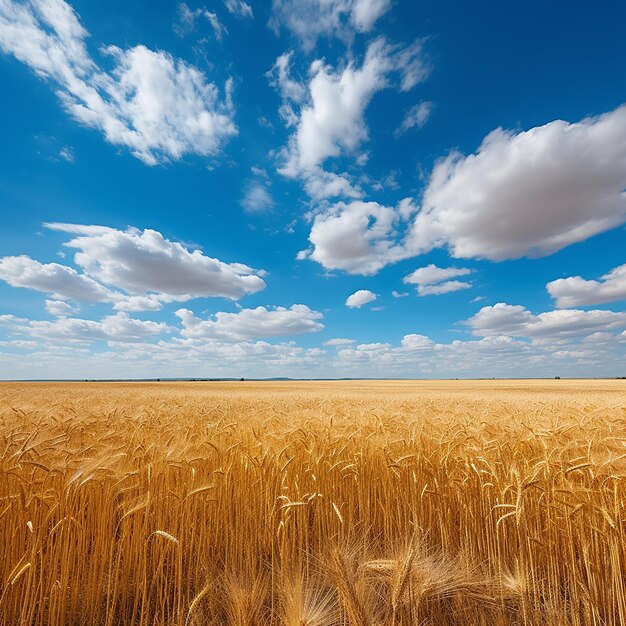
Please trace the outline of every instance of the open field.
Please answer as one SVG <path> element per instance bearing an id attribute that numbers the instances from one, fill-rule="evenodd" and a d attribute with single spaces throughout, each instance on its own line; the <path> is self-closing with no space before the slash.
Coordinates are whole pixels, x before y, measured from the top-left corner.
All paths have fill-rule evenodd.
<path id="1" fill-rule="evenodd" d="M 626 381 L 557 381 L 296 382 L 280 383 L 0 383 L 0 623 L 8 625 L 258 626 L 529 625 L 626 625 Z"/>

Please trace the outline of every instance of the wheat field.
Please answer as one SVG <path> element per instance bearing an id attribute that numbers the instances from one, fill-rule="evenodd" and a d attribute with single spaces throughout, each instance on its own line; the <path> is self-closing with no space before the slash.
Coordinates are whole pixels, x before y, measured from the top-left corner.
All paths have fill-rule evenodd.
<path id="1" fill-rule="evenodd" d="M 0 383 L 0 623 L 8 625 L 259 626 L 551 625 L 616 625 L 626 623 L 626 492 L 626 381 L 552 381 L 125 383 Z"/>

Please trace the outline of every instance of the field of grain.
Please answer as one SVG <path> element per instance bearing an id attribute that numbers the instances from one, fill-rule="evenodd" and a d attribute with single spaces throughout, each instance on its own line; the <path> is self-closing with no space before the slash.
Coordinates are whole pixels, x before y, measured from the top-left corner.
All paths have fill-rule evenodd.
<path id="1" fill-rule="evenodd" d="M 616 625 L 626 623 L 626 381 L 560 381 L 255 383 L 51 384 L 0 384 L 0 624 L 7 625 L 259 626 L 530 625 Z"/>

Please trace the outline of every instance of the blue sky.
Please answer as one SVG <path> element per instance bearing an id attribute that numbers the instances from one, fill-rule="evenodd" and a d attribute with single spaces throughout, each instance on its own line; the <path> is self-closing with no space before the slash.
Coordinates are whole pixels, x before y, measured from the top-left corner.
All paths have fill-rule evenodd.
<path id="1" fill-rule="evenodd" d="M 397 0 L 304 0 L 185 2 L 65 2 L 61 0 L 0 0 L 0 74 L 5 88 L 0 110 L 3 149 L 0 156 L 0 378 L 81 378 L 193 376 L 394 377 L 626 376 L 626 80 L 625 5 L 619 2 L 557 4 L 531 1 L 521 7 L 504 3 L 412 2 Z"/>

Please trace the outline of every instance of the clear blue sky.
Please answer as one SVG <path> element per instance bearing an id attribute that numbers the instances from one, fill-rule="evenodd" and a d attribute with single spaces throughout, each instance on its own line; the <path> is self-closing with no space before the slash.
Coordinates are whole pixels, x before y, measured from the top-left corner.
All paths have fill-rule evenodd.
<path id="1" fill-rule="evenodd" d="M 0 107 L 0 379 L 213 376 L 367 377 L 626 376 L 626 4 L 617 1 L 560 3 L 532 1 L 519 5 L 492 1 L 304 0 L 185 2 L 0 0 L 0 77 L 4 86 Z"/>

